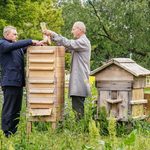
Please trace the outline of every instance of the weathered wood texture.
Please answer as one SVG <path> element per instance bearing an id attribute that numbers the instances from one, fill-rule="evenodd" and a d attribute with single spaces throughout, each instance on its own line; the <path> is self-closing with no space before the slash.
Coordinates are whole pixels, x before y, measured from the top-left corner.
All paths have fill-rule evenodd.
<path id="1" fill-rule="evenodd" d="M 144 98 L 147 99 L 148 102 L 147 103 L 145 106 L 146 110 L 146 114 L 149 115 L 150 115 L 150 94 L 144 94 Z"/>
<path id="2" fill-rule="evenodd" d="M 114 90 L 112 91 L 116 90 L 120 90 L 119 91 L 123 90 L 127 91 L 131 90 L 132 82 L 130 81 L 121 81 L 117 80 L 119 81 L 107 80 L 109 81 L 96 81 L 96 87 L 97 87 L 101 90 Z"/>
<path id="3" fill-rule="evenodd" d="M 64 88 L 65 66 L 65 52 L 64 47 L 54 46 L 32 46 L 28 48 L 27 57 L 27 69 L 26 67 L 27 72 L 26 76 L 27 82 L 26 84 L 27 88 L 27 95 L 28 121 L 32 122 L 33 121 L 49 121 L 55 123 L 62 118 L 64 106 Z"/>
<path id="4" fill-rule="evenodd" d="M 93 71 L 92 71 L 91 75 L 95 75 L 96 82 L 95 84 L 98 90 L 98 107 L 102 107 L 105 106 L 108 116 L 113 115 L 116 119 L 124 121 L 128 120 L 128 116 L 135 118 L 142 118 L 146 115 L 145 108 L 146 103 L 147 105 L 147 101 L 148 100 L 144 99 L 144 88 L 146 85 L 146 75 L 150 75 L 150 71 L 142 67 L 137 64 L 132 60 L 127 58 L 114 58 L 107 63 Z"/>
<path id="5" fill-rule="evenodd" d="M 145 104 L 147 104 L 147 100 L 144 99 L 144 90 L 143 88 L 139 89 L 135 88 L 137 89 L 133 89 L 132 92 L 132 98 L 130 102 L 131 107 L 132 111 L 132 117 L 135 118 L 133 117 L 138 117 L 139 115 L 139 118 L 143 116 L 143 114 L 144 116 L 146 112 L 145 111 Z M 142 84 L 141 87 L 143 87 Z"/>
<path id="6" fill-rule="evenodd" d="M 132 100 L 135 100 L 144 99 L 144 89 L 132 89 Z"/>
<path id="7" fill-rule="evenodd" d="M 105 69 L 113 64 L 114 66 L 114 64 L 119 67 L 123 69 L 124 70 L 125 70 L 136 77 L 142 76 L 146 76 L 150 75 L 150 71 L 137 64 L 137 63 L 132 60 L 128 58 L 114 58 L 112 59 L 102 66 L 98 68 L 91 72 L 91 75 L 95 75 Z"/>
<path id="8" fill-rule="evenodd" d="M 118 80 L 123 81 L 132 81 L 133 79 L 133 75 L 132 75 L 123 69 L 113 64 L 112 64 L 106 68 L 102 71 L 101 70 L 100 74 L 96 74 L 95 79 L 96 77 L 96 80 L 106 81 L 111 79 L 113 81 L 117 80 L 118 82 Z"/>
<path id="9" fill-rule="evenodd" d="M 134 89 L 137 88 L 144 88 L 146 85 L 146 77 L 134 77 L 133 87 Z"/>
<path id="10" fill-rule="evenodd" d="M 129 104 L 130 95 L 130 91 L 117 91 L 117 98 L 115 99 L 112 98 L 112 92 L 111 90 L 109 91 L 100 91 L 99 95 L 98 104 L 99 107 L 105 106 L 106 110 L 107 110 L 108 116 L 112 115 L 118 119 L 119 120 L 127 120 L 129 112 L 129 106 L 128 102 Z"/>

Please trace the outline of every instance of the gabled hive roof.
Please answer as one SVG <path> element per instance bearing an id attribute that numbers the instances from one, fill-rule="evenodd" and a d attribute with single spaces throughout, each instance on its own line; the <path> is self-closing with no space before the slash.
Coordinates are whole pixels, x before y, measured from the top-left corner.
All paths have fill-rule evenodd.
<path id="1" fill-rule="evenodd" d="M 90 75 L 94 76 L 95 75 L 100 72 L 104 69 L 113 64 L 114 64 L 120 67 L 133 75 L 137 77 L 139 76 L 143 76 L 150 75 L 150 71 L 149 70 L 144 68 L 136 63 L 136 62 L 129 58 L 114 58 L 112 59 L 102 66 L 92 71 Z"/>

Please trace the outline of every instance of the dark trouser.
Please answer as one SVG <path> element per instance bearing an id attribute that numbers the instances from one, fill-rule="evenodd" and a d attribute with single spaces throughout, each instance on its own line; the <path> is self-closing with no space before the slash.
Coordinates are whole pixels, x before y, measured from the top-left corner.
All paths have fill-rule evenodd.
<path id="1" fill-rule="evenodd" d="M 17 126 L 19 122 L 20 113 L 21 109 L 22 101 L 23 89 L 22 87 L 6 86 L 2 88 L 4 96 L 4 100 L 2 110 L 2 129 L 4 133 L 6 136 L 7 137 L 12 134 L 14 134 L 17 130 Z"/>
<path id="2" fill-rule="evenodd" d="M 77 113 L 76 114 L 77 119 L 80 119 L 84 117 L 84 105 L 85 97 L 75 96 L 71 96 L 72 98 L 72 106 L 73 110 Z"/>

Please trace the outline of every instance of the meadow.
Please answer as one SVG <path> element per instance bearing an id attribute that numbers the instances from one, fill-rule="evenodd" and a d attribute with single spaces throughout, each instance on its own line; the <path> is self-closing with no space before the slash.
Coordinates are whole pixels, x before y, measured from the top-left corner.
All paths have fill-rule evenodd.
<path id="1" fill-rule="evenodd" d="M 139 121 L 131 120 L 127 123 L 117 123 L 113 117 L 108 120 L 106 119 L 106 115 L 105 110 L 100 112 L 99 117 L 95 117 L 96 111 L 96 106 L 93 102 L 97 97 L 97 92 L 93 85 L 92 88 L 92 97 L 88 98 L 88 99 L 85 103 L 85 118 L 79 121 L 76 121 L 74 112 L 72 111 L 70 98 L 68 100 L 67 93 L 66 89 L 65 105 L 65 109 L 62 122 L 61 120 L 57 125 L 57 129 L 53 130 L 50 123 L 45 123 L 39 122 L 33 124 L 32 133 L 27 137 L 26 130 L 26 122 L 27 124 L 26 115 L 26 100 L 24 97 L 23 103 L 20 123 L 18 127 L 18 132 L 14 135 L 9 138 L 5 137 L 0 129 L 0 149 L 3 150 L 150 150 L 150 145 L 149 147 L 150 139 L 150 124 L 146 121 Z M 2 95 L 0 98 L 0 110 L 2 105 Z"/>

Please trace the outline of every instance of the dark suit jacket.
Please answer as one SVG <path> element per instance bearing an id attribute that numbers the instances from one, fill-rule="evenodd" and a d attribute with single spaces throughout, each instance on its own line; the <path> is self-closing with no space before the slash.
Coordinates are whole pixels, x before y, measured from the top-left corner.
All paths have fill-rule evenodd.
<path id="1" fill-rule="evenodd" d="M 1 74 L 2 72 L 1 81 L 1 86 L 17 86 L 21 87 L 25 85 L 24 67 L 24 55 L 27 46 L 32 45 L 32 41 L 31 39 L 27 40 L 20 40 L 16 42 L 9 41 L 5 39 L 1 39 L 0 42 L 0 56 Z"/>

